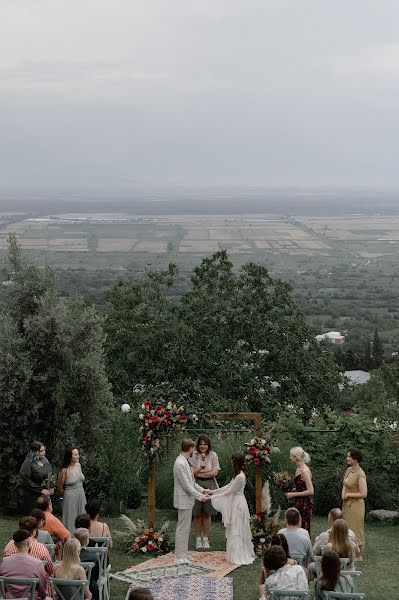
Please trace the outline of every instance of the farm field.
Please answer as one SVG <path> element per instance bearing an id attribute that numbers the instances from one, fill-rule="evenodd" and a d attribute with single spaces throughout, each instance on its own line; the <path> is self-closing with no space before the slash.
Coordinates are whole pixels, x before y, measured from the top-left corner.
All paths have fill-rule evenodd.
<path id="1" fill-rule="evenodd" d="M 64 252 L 125 255 L 150 254 L 180 254 L 207 255 L 226 248 L 231 255 L 280 256 L 337 257 L 372 260 L 395 257 L 399 250 L 399 216 L 359 215 L 340 217 L 329 216 L 319 217 L 290 217 L 277 214 L 206 215 L 135 215 L 124 212 L 74 212 L 23 218 L 17 213 L 13 223 L 11 214 L 0 214 L 0 224 L 4 219 L 0 234 L 0 252 L 6 248 L 8 232 L 15 232 L 23 249 L 50 254 Z"/>

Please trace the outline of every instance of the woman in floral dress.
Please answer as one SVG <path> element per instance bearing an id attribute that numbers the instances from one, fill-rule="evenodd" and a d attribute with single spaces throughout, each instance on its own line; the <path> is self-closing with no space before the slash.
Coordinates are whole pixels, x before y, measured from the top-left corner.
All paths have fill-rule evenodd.
<path id="1" fill-rule="evenodd" d="M 290 459 L 292 463 L 296 465 L 296 469 L 294 481 L 294 490 L 285 494 L 288 499 L 294 498 L 294 504 L 301 516 L 301 526 L 308 531 L 310 536 L 311 518 L 313 512 L 314 504 L 313 498 L 314 490 L 312 482 L 312 474 L 306 463 L 310 462 L 310 455 L 300 447 L 295 447 L 290 450 Z"/>

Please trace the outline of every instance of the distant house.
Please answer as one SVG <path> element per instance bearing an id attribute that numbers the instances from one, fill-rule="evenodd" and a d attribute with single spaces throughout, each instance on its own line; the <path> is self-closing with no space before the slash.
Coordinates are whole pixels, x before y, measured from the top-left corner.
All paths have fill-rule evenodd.
<path id="1" fill-rule="evenodd" d="M 316 339 L 317 341 L 321 341 L 326 340 L 333 344 L 339 345 L 344 343 L 345 341 L 345 337 L 339 332 L 333 331 L 322 334 L 318 335 L 317 334 Z"/>
<path id="2" fill-rule="evenodd" d="M 370 373 L 362 370 L 351 370 L 343 372 L 345 373 L 343 374 L 350 380 L 350 384 L 353 385 L 364 384 L 368 382 L 370 378 Z"/>

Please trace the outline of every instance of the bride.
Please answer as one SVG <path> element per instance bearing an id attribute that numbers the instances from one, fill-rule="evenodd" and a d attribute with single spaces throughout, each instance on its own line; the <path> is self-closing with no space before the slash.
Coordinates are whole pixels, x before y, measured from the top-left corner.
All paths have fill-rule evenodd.
<path id="1" fill-rule="evenodd" d="M 215 490 L 210 490 L 212 506 L 217 510 L 222 513 L 222 519 L 226 529 L 226 557 L 229 562 L 239 565 L 244 565 L 251 564 L 255 559 L 250 526 L 250 515 L 246 499 L 244 495 L 244 491 L 246 483 L 246 475 L 245 458 L 242 453 L 237 452 L 232 455 L 233 477 L 230 483 L 223 487 Z"/>

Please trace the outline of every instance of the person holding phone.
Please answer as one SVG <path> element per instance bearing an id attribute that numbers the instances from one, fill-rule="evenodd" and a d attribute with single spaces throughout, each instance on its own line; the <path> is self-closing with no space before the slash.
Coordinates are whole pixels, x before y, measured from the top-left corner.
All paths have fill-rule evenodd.
<path id="1" fill-rule="evenodd" d="M 220 470 L 219 460 L 217 454 L 213 451 L 210 438 L 206 434 L 201 434 L 198 438 L 196 444 L 196 450 L 190 461 L 196 481 L 203 488 L 212 490 L 219 488 L 216 479 Z M 212 506 L 210 502 L 204 503 L 196 500 L 193 510 L 194 521 L 196 536 L 196 549 L 209 549 L 209 533 L 211 520 L 211 516 L 218 513 Z"/>

